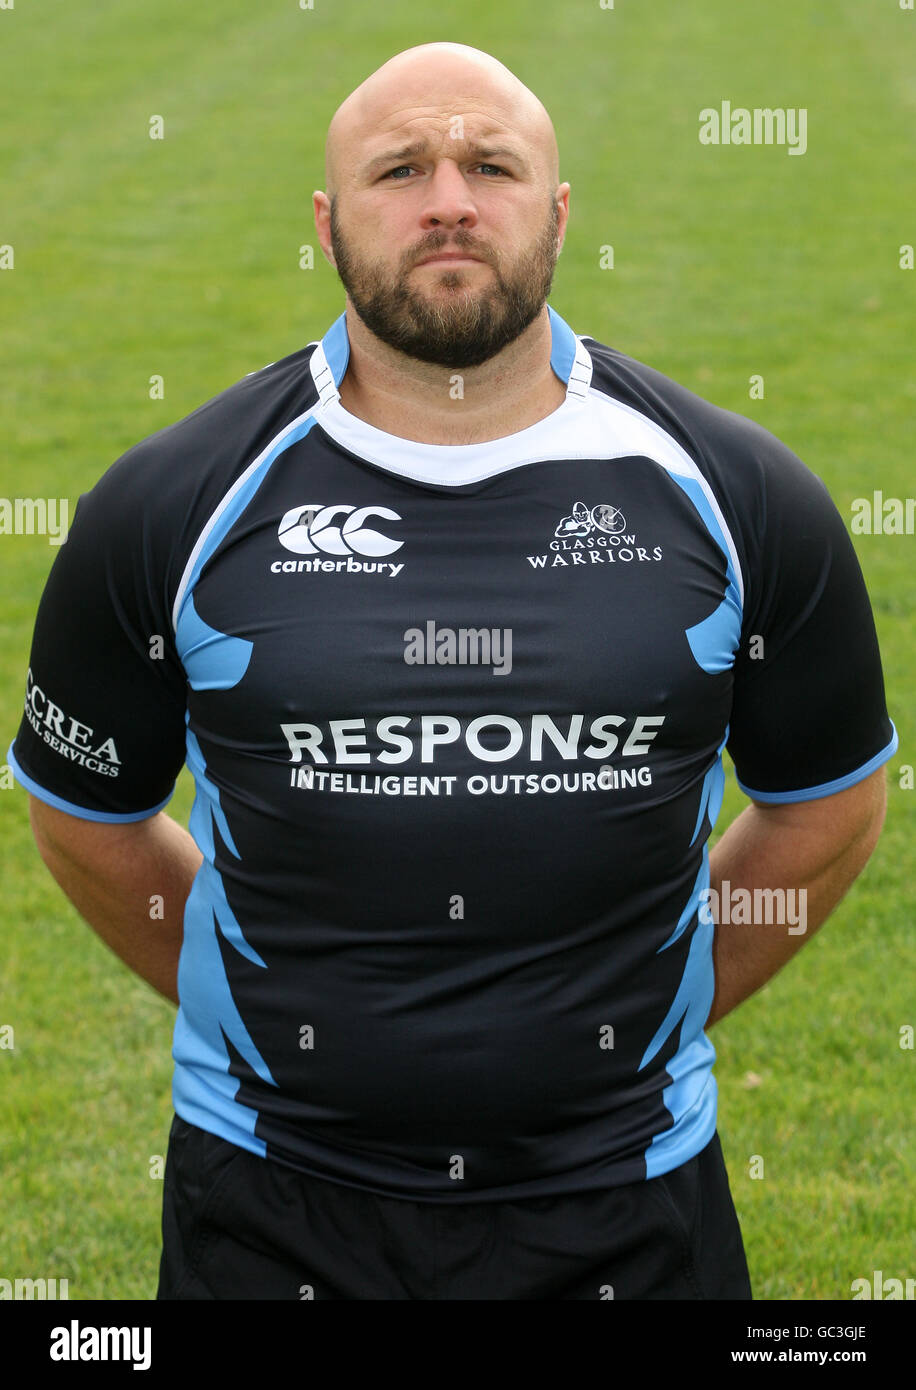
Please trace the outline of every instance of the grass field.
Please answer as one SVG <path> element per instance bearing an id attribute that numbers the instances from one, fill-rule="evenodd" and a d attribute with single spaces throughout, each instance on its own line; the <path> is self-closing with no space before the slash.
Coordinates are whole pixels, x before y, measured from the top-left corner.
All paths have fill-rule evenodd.
<path id="1" fill-rule="evenodd" d="M 0 270 L 2 333 L 0 495 L 75 499 L 131 444 L 186 413 L 245 374 L 321 336 L 343 308 L 343 291 L 316 244 L 310 194 L 322 185 L 327 120 L 345 95 L 394 52 L 433 39 L 465 41 L 496 55 L 541 96 L 556 124 L 572 219 L 550 301 L 576 331 L 617 347 L 774 431 L 825 480 L 845 517 L 856 496 L 913 494 L 915 271 L 900 269 L 900 246 L 916 242 L 916 15 L 891 0 L 774 0 L 762 7 L 724 0 L 593 3 L 336 3 L 301 11 L 294 0 L 200 4 L 103 0 L 87 7 L 51 2 L 0 11 L 0 244 L 14 247 L 15 268 Z M 900 767 L 916 762 L 916 570 L 912 535 L 855 537 L 873 601 L 900 750 L 890 765 L 887 829 L 865 874 L 824 929 L 784 973 L 716 1029 L 721 1133 L 758 1299 L 846 1299 L 855 1277 L 916 1276 L 916 1052 L 899 1046 L 900 1027 L 916 1023 L 914 920 L 914 791 L 902 788 Z M 24 791 L 0 789 L 3 888 L 0 945 L 0 1024 L 14 1027 L 15 1047 L 0 1050 L 0 1277 L 68 1277 L 72 1299 L 149 1298 L 155 1291 L 161 1182 L 150 1176 L 152 1156 L 164 1154 L 169 1120 L 172 1009 L 129 973 L 77 918 L 41 865 L 28 831 Z M 0 763 L 18 724 L 33 619 L 55 548 L 38 535 L 0 535 Z M 697 113 L 726 99 L 734 106 L 807 109 L 808 151 L 795 158 L 783 147 L 700 145 Z M 731 773 L 719 829 L 745 804 Z M 184 773 L 169 811 L 186 819 L 191 793 Z M 297 268 L 302 244 L 315 246 L 315 269 Z M 149 378 L 164 377 L 164 399 L 149 399 Z M 749 397 L 751 375 L 764 376 L 764 399 Z M 603 245 L 614 245 L 614 270 L 599 268 Z M 148 138 L 152 116 L 164 118 L 164 140 Z M 752 1155 L 764 1158 L 764 1178 L 750 1177 Z"/>

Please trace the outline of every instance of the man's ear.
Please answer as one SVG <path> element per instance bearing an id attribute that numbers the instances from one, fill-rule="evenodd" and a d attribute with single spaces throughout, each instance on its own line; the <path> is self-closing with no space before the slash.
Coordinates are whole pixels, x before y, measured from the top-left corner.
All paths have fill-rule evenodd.
<path id="1" fill-rule="evenodd" d="M 336 263 L 331 245 L 330 228 L 330 202 L 326 193 L 320 190 L 315 190 L 312 195 L 315 224 L 321 251 L 329 265 L 336 270 Z"/>

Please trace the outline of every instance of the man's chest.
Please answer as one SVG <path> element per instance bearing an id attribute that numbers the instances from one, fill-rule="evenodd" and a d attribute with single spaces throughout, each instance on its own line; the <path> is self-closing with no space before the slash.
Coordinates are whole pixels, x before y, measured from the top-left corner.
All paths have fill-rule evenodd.
<path id="1" fill-rule="evenodd" d="M 728 718 L 731 661 L 741 617 L 728 596 L 727 562 L 722 547 L 689 493 L 647 458 L 533 463 L 478 484 L 453 489 L 412 483 L 380 468 L 319 458 L 298 469 L 295 458 L 266 479 L 204 567 L 191 596 L 196 619 L 179 624 L 178 643 L 190 680 L 192 718 L 206 734 L 225 743 L 298 762 L 353 767 L 466 762 L 604 762 L 629 745 L 646 751 L 648 730 L 675 757 L 717 746 Z"/>

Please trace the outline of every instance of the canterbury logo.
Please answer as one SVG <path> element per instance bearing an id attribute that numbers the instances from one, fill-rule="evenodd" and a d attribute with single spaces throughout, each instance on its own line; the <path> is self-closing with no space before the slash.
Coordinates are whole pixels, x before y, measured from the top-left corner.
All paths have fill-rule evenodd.
<path id="1" fill-rule="evenodd" d="M 400 515 L 386 507 L 339 505 L 304 504 L 288 510 L 281 519 L 278 530 L 279 541 L 288 550 L 298 554 L 313 554 L 379 556 L 392 554 L 404 544 L 366 525 L 368 518 L 377 518 L 387 521 L 401 521 Z M 343 522 L 338 521 L 341 516 L 347 517 Z"/>

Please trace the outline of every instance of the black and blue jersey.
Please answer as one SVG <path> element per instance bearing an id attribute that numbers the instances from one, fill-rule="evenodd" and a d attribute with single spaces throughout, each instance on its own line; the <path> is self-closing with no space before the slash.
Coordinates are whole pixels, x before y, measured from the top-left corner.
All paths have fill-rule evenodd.
<path id="1" fill-rule="evenodd" d="M 713 995 L 712 926 L 698 909 L 709 879 L 706 844 L 722 800 L 726 748 L 745 792 L 762 803 L 821 798 L 860 781 L 895 751 L 870 604 L 851 542 L 823 483 L 770 433 L 570 327 L 551 307 L 552 369 L 567 388 L 563 405 L 535 425 L 491 442 L 451 447 L 404 440 L 352 416 L 338 398 L 350 351 L 344 313 L 320 340 L 251 374 L 189 415 L 131 448 L 81 500 L 40 602 L 13 771 L 30 792 L 78 817 L 125 823 L 163 808 L 185 760 L 197 785 L 190 829 L 204 857 L 186 905 L 174 1050 L 174 1108 L 188 1122 L 310 1174 L 382 1193 L 441 1203 L 546 1196 L 621 1184 L 669 1171 L 702 1150 L 716 1129 L 715 1051 L 703 1031 Z"/>

